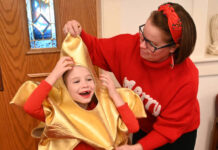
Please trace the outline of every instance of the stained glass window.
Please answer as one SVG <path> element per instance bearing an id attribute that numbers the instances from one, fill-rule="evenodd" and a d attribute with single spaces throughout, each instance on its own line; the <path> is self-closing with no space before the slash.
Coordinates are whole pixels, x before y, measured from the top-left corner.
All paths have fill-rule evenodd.
<path id="1" fill-rule="evenodd" d="M 57 47 L 56 34 L 55 24 L 54 9 L 54 5 L 53 0 L 26 0 L 27 15 L 28 21 L 28 28 L 29 32 L 30 44 L 31 49 L 46 48 L 55 48 Z"/>

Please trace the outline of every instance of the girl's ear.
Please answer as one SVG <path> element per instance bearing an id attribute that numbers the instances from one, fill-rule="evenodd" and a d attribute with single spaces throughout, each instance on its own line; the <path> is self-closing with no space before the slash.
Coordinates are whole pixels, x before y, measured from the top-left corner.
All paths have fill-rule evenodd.
<path id="1" fill-rule="evenodd" d="M 174 53 L 176 49 L 181 45 L 177 43 L 178 44 L 173 44 L 175 45 L 171 46 L 170 51 L 170 53 Z"/>

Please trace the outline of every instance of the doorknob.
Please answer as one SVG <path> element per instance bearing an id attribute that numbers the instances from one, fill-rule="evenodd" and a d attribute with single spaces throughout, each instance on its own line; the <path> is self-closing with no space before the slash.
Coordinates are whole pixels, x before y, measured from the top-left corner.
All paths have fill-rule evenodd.
<path id="1" fill-rule="evenodd" d="M 1 66 L 0 68 L 0 91 L 3 91 L 4 90 L 3 85 L 2 75 L 1 70 Z"/>

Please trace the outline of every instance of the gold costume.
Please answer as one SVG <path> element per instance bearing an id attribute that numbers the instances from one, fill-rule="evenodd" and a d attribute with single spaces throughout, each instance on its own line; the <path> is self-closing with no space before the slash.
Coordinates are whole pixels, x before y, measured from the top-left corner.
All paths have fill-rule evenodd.
<path id="1" fill-rule="evenodd" d="M 79 36 L 75 38 L 68 34 L 62 45 L 61 56 L 69 56 L 73 58 L 75 62 L 75 65 L 79 65 L 88 68 L 92 75 L 95 82 L 96 88 L 95 94 L 97 98 L 98 103 L 94 109 L 90 110 L 86 110 L 80 107 L 77 103 L 73 101 L 64 83 L 62 77 L 57 81 L 50 92 L 47 99 L 43 103 L 43 107 L 46 118 L 44 130 L 40 138 L 41 138 L 38 149 L 41 150 L 59 150 L 63 149 L 68 150 L 72 150 L 81 140 L 98 149 L 102 149 L 111 150 L 120 145 L 126 144 L 128 140 L 128 129 L 120 117 L 116 107 L 110 97 L 106 88 L 101 85 L 96 72 L 92 64 L 86 47 Z M 129 89 L 123 88 L 118 88 L 117 90 L 123 100 L 126 102 L 137 118 L 146 117 L 143 104 L 139 96 Z M 19 89 L 11 102 L 21 106 L 23 106 L 25 102 L 37 86 L 37 84 L 31 81 L 26 81 Z"/>

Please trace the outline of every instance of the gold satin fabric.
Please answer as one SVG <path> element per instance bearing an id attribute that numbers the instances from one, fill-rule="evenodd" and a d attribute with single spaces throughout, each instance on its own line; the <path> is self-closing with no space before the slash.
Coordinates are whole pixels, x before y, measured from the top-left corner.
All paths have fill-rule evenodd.
<path id="1" fill-rule="evenodd" d="M 120 145 L 128 143 L 128 129 L 121 119 L 117 110 L 110 97 L 106 88 L 102 86 L 98 78 L 95 70 L 92 64 L 86 47 L 79 36 L 75 38 L 68 34 L 62 45 L 61 56 L 70 56 L 75 60 L 75 65 L 79 65 L 88 68 L 94 78 L 96 89 L 95 93 L 98 103 L 94 109 L 90 110 L 86 110 L 82 108 L 76 103 L 72 99 L 64 83 L 62 78 L 57 81 L 50 92 L 48 98 L 42 103 L 46 118 L 43 132 L 40 138 L 41 138 L 38 149 L 41 150 L 59 150 L 63 149 L 68 150 L 72 150 L 81 140 L 89 144 L 97 149 L 102 149 L 111 150 Z M 127 102 L 130 108 L 137 118 L 146 117 L 144 110 L 144 107 L 138 95 L 137 95 L 131 90 L 124 88 L 118 88 L 117 90 L 125 102 Z M 30 81 L 26 81 L 19 89 L 11 102 L 23 107 L 25 102 L 37 86 L 37 83 Z"/>

